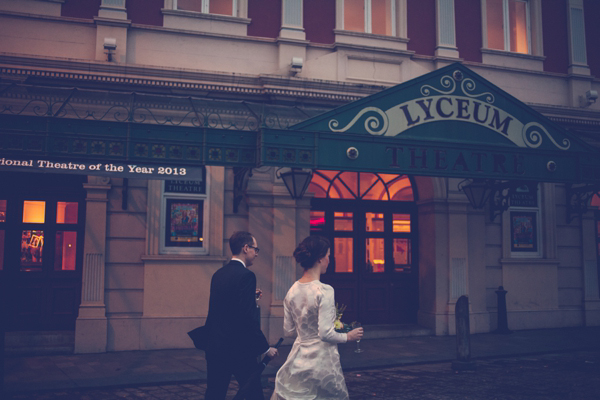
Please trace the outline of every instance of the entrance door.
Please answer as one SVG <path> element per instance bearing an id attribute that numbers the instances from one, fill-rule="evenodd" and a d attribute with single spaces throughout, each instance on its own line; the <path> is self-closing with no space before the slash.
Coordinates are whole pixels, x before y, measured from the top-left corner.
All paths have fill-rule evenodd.
<path id="1" fill-rule="evenodd" d="M 347 306 L 343 318 L 345 322 L 358 321 L 364 324 L 388 324 L 415 323 L 418 307 L 418 284 L 417 263 L 415 258 L 416 248 L 416 207 L 413 201 L 393 201 L 359 199 L 340 199 L 326 198 L 318 188 L 312 188 L 319 197 L 313 198 L 311 205 L 311 233 L 327 237 L 332 245 L 330 266 L 321 279 L 334 287 L 336 294 L 336 302 Z M 361 193 L 358 186 L 354 188 Z"/>
<path id="2" fill-rule="evenodd" d="M 7 318 L 6 331 L 33 330 L 74 330 L 81 294 L 81 264 L 83 247 L 84 203 L 82 182 L 85 177 L 59 176 L 36 174 L 0 174 L 0 185 L 3 189 L 0 195 L 0 254 L 2 258 L 0 265 L 6 290 L 5 299 Z"/>

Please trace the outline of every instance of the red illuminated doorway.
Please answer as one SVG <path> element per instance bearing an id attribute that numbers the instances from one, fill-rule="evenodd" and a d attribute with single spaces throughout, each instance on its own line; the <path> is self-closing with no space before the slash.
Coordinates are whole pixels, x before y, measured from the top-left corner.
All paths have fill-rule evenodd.
<path id="1" fill-rule="evenodd" d="M 80 301 L 85 206 L 83 186 L 84 177 L 58 175 L 1 173 L 0 186 L 12 190 L 4 190 L 0 197 L 0 268 L 6 290 L 5 297 L 6 306 L 5 331 L 29 331 L 74 330 Z"/>
<path id="2" fill-rule="evenodd" d="M 330 171 L 316 171 L 309 190 L 316 194 L 311 203 L 311 233 L 326 236 L 332 243 L 331 260 L 327 273 L 322 276 L 322 281 L 333 286 L 336 292 L 336 301 L 347 306 L 344 316 L 346 322 L 357 320 L 364 324 L 392 324 L 415 323 L 418 309 L 418 263 L 416 257 L 416 208 L 412 186 L 409 177 L 399 175 Z"/>

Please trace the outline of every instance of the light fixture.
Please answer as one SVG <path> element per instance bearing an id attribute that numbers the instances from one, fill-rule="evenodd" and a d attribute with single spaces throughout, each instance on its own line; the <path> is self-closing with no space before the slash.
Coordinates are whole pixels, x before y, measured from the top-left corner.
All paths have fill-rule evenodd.
<path id="1" fill-rule="evenodd" d="M 475 209 L 480 209 L 484 208 L 492 192 L 492 186 L 489 182 L 482 180 L 471 180 L 467 179 L 459 183 L 458 188 L 463 191 L 468 199 L 471 206 Z"/>
<path id="2" fill-rule="evenodd" d="M 290 68 L 291 71 L 294 75 L 300 72 L 301 72 L 303 65 L 303 58 L 299 57 L 292 57 Z"/>
<path id="3" fill-rule="evenodd" d="M 276 171 L 277 177 L 282 179 L 290 195 L 294 199 L 301 199 L 309 186 L 313 173 L 312 169 L 294 168 L 281 168 Z"/>
<path id="4" fill-rule="evenodd" d="M 593 104 L 598 100 L 599 96 L 598 91 L 594 90 L 590 90 L 586 91 L 585 96 L 581 96 L 580 99 L 580 106 L 583 107 L 587 107 Z"/>
<path id="5" fill-rule="evenodd" d="M 105 51 L 106 51 L 107 57 L 107 61 L 112 63 L 113 59 L 114 51 L 115 51 L 117 47 L 116 40 L 115 38 L 110 38 L 106 37 L 108 38 L 104 38 L 104 42 L 103 46 Z"/>

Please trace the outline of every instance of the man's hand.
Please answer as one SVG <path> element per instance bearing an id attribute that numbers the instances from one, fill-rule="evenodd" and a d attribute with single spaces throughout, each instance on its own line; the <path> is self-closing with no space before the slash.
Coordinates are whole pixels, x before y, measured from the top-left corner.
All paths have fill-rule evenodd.
<path id="1" fill-rule="evenodd" d="M 270 357 L 270 358 L 274 358 L 275 357 L 279 354 L 277 349 L 272 347 L 270 347 L 266 353 L 266 355 Z"/>

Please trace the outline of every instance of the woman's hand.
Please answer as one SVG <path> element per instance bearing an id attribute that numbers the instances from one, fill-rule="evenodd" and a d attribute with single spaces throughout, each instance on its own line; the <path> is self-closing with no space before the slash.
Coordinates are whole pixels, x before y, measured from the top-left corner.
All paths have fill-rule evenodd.
<path id="1" fill-rule="evenodd" d="M 347 341 L 357 341 L 362 339 L 363 335 L 363 328 L 361 327 L 354 329 L 347 333 Z"/>

